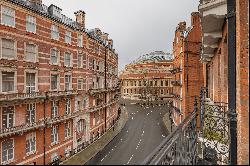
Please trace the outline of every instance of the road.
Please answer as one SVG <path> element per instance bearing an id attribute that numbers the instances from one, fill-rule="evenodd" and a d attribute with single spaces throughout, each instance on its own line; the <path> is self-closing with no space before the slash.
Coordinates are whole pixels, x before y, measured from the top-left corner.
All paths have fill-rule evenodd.
<path id="1" fill-rule="evenodd" d="M 163 115 L 167 112 L 167 106 L 156 106 L 147 108 L 143 108 L 140 106 L 133 103 L 135 102 L 126 100 L 126 106 L 125 106 L 128 111 L 129 115 L 129 119 L 124 127 L 120 133 L 100 152 L 96 156 L 86 163 L 86 165 L 135 165 L 140 164 L 153 149 L 157 147 L 162 140 L 167 136 L 168 132 L 163 125 L 162 119 Z"/>

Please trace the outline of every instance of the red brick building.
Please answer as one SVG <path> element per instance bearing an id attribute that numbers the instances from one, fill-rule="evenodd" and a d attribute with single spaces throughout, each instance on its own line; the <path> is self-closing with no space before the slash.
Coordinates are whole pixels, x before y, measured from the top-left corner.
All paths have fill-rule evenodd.
<path id="1" fill-rule="evenodd" d="M 235 103 L 235 109 L 237 116 L 237 130 L 235 134 L 237 135 L 237 154 L 237 164 L 249 165 L 249 36 L 248 32 L 249 28 L 249 15 L 248 11 L 249 5 L 249 0 L 237 0 L 233 1 L 219 0 L 204 0 L 200 2 L 199 9 L 201 15 L 202 23 L 203 48 L 202 51 L 201 59 L 204 65 L 204 71 L 205 81 L 204 86 L 208 88 L 207 104 L 221 103 L 226 104 Z M 228 3 L 231 2 L 236 4 L 230 6 L 235 8 L 234 13 L 228 15 Z M 228 19 L 235 19 L 235 25 L 229 24 Z M 230 48 L 235 50 L 235 56 L 234 51 L 228 52 Z M 233 86 L 232 85 L 236 86 L 233 88 L 228 88 Z M 233 40 L 234 36 L 236 37 L 234 42 Z M 234 80 L 230 79 L 234 77 L 236 78 Z M 232 109 L 228 109 L 228 111 L 232 111 Z M 233 44 L 234 46 L 230 45 L 228 44 Z"/>
<path id="2" fill-rule="evenodd" d="M 121 88 L 121 97 L 129 99 L 150 100 L 154 101 L 155 100 L 166 100 L 172 97 L 172 89 L 171 82 L 172 76 L 169 70 L 172 68 L 172 55 L 165 53 L 161 51 L 156 51 L 142 56 L 132 63 L 126 65 L 125 70 L 120 74 Z"/>
<path id="3" fill-rule="evenodd" d="M 0 0 L 0 8 L 0 85 L 0 138 L 1 164 L 46 164 L 58 159 L 68 157 L 71 151 L 76 151 L 86 144 L 90 143 L 99 135 L 112 125 L 117 118 L 118 114 L 117 92 L 118 74 L 117 70 L 118 64 L 118 56 L 113 48 L 113 40 L 108 38 L 108 34 L 102 32 L 98 28 L 91 30 L 85 29 L 85 13 L 82 11 L 75 12 L 76 22 L 60 13 L 63 11 L 58 7 L 53 5 L 48 7 L 42 4 L 42 0 Z"/>
<path id="4" fill-rule="evenodd" d="M 176 126 L 185 118 L 188 113 L 193 111 L 194 101 L 194 96 L 198 97 L 200 93 L 200 89 L 203 85 L 203 68 L 200 62 L 201 35 L 201 29 L 199 13 L 194 11 L 191 15 L 191 26 L 189 27 L 186 26 L 186 22 L 180 22 L 176 28 L 174 40 L 173 45 L 173 54 L 174 56 L 173 67 L 170 72 L 173 74 L 173 78 L 172 82 L 173 88 L 173 108 L 172 112 L 173 117 L 173 121 Z"/>

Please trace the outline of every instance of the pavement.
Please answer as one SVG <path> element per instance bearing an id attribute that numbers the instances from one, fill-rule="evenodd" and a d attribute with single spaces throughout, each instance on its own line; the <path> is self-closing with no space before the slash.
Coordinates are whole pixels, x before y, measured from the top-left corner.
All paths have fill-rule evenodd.
<path id="1" fill-rule="evenodd" d="M 102 150 L 90 160 L 85 165 L 134 165 L 141 164 L 148 154 L 155 149 L 168 134 L 168 131 L 163 123 L 163 117 L 168 111 L 167 106 L 152 106 L 144 108 L 134 102 L 135 101 L 124 100 L 124 103 L 126 103 L 125 107 L 129 114 L 127 122 L 119 134 Z"/>

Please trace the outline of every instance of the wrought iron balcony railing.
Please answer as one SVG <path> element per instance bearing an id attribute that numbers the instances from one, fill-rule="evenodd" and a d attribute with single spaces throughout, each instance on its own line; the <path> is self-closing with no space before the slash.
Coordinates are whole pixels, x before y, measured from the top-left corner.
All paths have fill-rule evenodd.
<path id="1" fill-rule="evenodd" d="M 120 88 L 116 86 L 117 87 L 111 87 L 104 89 L 106 88 L 94 88 L 96 89 L 93 88 L 88 90 L 88 93 L 91 95 L 102 93 L 112 91 L 116 91 L 120 90 Z"/>
<path id="2" fill-rule="evenodd" d="M 14 135 L 15 134 L 21 134 L 28 131 L 42 127 L 43 127 L 45 126 L 44 121 L 44 120 L 40 120 L 31 124 L 26 124 L 18 126 L 15 126 L 10 128 L 0 129 L 0 138 Z"/>
<path id="3" fill-rule="evenodd" d="M 229 156 L 229 151 L 232 151 L 230 143 L 229 123 L 230 119 L 228 108 L 226 103 L 219 103 L 207 102 L 206 97 L 206 93 L 204 89 L 201 90 L 200 104 L 200 108 L 198 108 L 198 103 L 196 99 L 193 112 L 189 114 L 161 144 L 151 153 L 145 159 L 142 164 L 145 165 L 221 165 L 230 164 L 230 161 L 234 161 L 229 158 L 235 156 Z M 170 114 L 169 119 L 173 118 Z M 199 118 L 199 124 L 198 121 L 198 116 Z"/>
<path id="4" fill-rule="evenodd" d="M 94 112 L 106 107 L 107 107 L 117 102 L 118 102 L 119 99 L 117 98 L 113 98 L 115 99 L 112 99 L 106 104 L 101 105 L 97 106 L 93 106 L 88 108 L 87 112 Z"/>
<path id="5" fill-rule="evenodd" d="M 16 93 L 4 94 L 0 94 L 0 104 L 5 102 L 20 101 L 34 99 L 45 99 L 46 97 L 44 92 L 35 92 L 33 93 Z"/>
<path id="6" fill-rule="evenodd" d="M 52 97 L 59 97 L 68 96 L 77 95 L 78 94 L 76 90 L 68 90 L 66 91 L 49 91 L 47 95 L 49 95 L 47 96 L 51 98 Z"/>
<path id="7" fill-rule="evenodd" d="M 176 81 L 171 81 L 171 84 L 174 86 L 181 86 L 183 85 L 179 82 L 181 81 L 174 80 Z"/>

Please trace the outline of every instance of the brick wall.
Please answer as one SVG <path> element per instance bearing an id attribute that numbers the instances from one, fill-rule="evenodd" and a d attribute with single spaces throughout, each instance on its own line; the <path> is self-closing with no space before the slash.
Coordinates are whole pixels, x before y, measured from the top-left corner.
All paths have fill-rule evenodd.
<path id="1" fill-rule="evenodd" d="M 249 28 L 249 12 L 248 14 L 249 6 L 249 0 L 236 0 L 236 102 L 237 120 L 238 118 L 237 125 L 237 139 L 238 149 L 237 156 L 238 164 L 243 165 L 249 165 L 249 32 L 248 34 Z"/>

